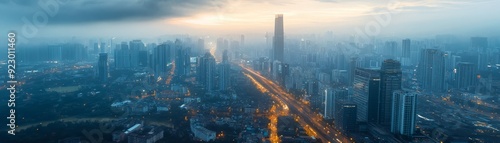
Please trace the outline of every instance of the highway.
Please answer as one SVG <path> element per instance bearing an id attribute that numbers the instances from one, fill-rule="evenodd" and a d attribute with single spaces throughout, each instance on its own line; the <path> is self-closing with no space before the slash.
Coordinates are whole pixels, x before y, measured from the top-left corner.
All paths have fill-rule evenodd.
<path id="1" fill-rule="evenodd" d="M 268 91 L 269 95 L 282 104 L 283 107 L 289 108 L 290 112 L 295 115 L 296 122 L 297 120 L 301 126 L 303 126 L 307 133 L 312 136 L 319 139 L 323 142 L 338 142 L 342 143 L 353 142 L 339 132 L 333 127 L 327 124 L 322 118 L 312 111 L 309 107 L 298 100 L 292 95 L 284 90 L 283 88 L 273 81 L 268 79 L 252 69 L 249 68 L 244 65 L 240 64 L 240 66 L 245 75 L 250 76 L 253 82 L 257 82 L 258 88 L 263 90 Z"/>

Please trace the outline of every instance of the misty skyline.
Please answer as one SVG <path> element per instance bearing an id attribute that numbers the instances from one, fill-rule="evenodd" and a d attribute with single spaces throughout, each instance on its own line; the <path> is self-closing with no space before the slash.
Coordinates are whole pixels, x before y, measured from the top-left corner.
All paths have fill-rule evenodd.
<path id="1" fill-rule="evenodd" d="M 102 37 L 153 38 L 164 35 L 173 34 L 218 35 L 243 33 L 244 34 L 261 34 L 273 31 L 274 14 L 284 13 L 285 34 L 294 34 L 321 33 L 333 30 L 335 34 L 348 35 L 354 35 L 356 28 L 364 30 L 366 26 L 380 18 L 384 22 L 380 29 L 380 33 L 374 36 L 432 36 L 438 34 L 454 34 L 472 36 L 495 36 L 500 31 L 495 27 L 500 24 L 500 19 L 494 16 L 499 11 L 495 6 L 500 5 L 500 1 L 489 0 L 473 1 L 445 1 L 425 0 L 409 1 L 405 0 L 397 1 L 376 1 L 359 0 L 355 1 L 327 0 L 308 1 L 302 0 L 240 1 L 171 0 L 141 0 L 121 1 L 115 0 L 105 1 L 93 0 L 83 1 L 78 0 L 74 1 L 67 1 L 58 5 L 56 12 L 48 15 L 46 24 L 37 25 L 38 31 L 34 38 L 59 37 Z M 35 1 L 0 1 L 0 10 L 4 15 L 5 20 L 0 23 L 2 30 L 6 32 L 10 30 L 21 31 L 23 25 L 25 25 L 24 18 L 33 22 L 32 16 L 44 11 L 43 7 Z"/>

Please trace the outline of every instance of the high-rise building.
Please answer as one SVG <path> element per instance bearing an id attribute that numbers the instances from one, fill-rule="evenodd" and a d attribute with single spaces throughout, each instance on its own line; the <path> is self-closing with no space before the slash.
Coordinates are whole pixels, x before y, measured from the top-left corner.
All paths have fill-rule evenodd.
<path id="1" fill-rule="evenodd" d="M 392 96 L 394 91 L 399 90 L 401 89 L 402 75 L 401 66 L 400 62 L 397 61 L 392 59 L 387 59 L 389 60 L 385 60 L 382 64 L 380 78 L 380 93 L 379 116 L 379 121 L 380 125 L 381 125 L 388 129 L 390 128 L 392 108 L 393 96 Z"/>
<path id="2" fill-rule="evenodd" d="M 92 50 L 93 54 L 95 54 L 99 53 L 99 44 L 97 43 L 93 43 L 93 52 Z"/>
<path id="3" fill-rule="evenodd" d="M 488 47 L 488 39 L 485 37 L 471 37 L 470 40 L 470 48 L 474 50 L 472 51 L 485 52 L 486 52 Z"/>
<path id="4" fill-rule="evenodd" d="M 223 90 L 228 90 L 230 86 L 230 64 L 228 63 L 221 63 L 219 66 L 219 90 L 225 91 Z"/>
<path id="5" fill-rule="evenodd" d="M 282 63 L 282 62 L 275 60 L 276 61 L 272 61 L 271 68 L 271 77 L 275 80 L 279 80 L 280 74 L 280 66 Z"/>
<path id="6" fill-rule="evenodd" d="M 148 62 L 148 58 L 149 60 L 148 55 L 149 55 L 148 51 L 144 50 L 140 50 L 142 51 L 139 51 L 138 57 L 139 61 L 138 66 L 143 67 L 147 67 L 149 63 Z"/>
<path id="7" fill-rule="evenodd" d="M 476 84 L 477 81 L 476 76 L 477 72 L 477 68 L 473 63 L 465 62 L 460 62 L 462 63 L 458 63 L 456 69 L 456 87 L 460 89 L 465 88 L 467 88 Z"/>
<path id="8" fill-rule="evenodd" d="M 356 67 L 358 67 L 358 57 L 353 57 L 349 62 L 349 68 L 347 69 L 348 73 L 348 85 L 352 85 L 354 81 L 354 78 Z"/>
<path id="9" fill-rule="evenodd" d="M 184 47 L 181 41 L 180 40 L 176 40 L 175 44 L 174 42 L 175 54 L 175 74 L 178 75 L 183 76 L 189 74 L 190 68 L 190 48 Z"/>
<path id="10" fill-rule="evenodd" d="M 276 61 L 284 62 L 284 29 L 283 14 L 277 14 L 275 18 L 274 39 L 273 37 L 273 60 L 271 61 Z"/>
<path id="11" fill-rule="evenodd" d="M 222 59 L 222 63 L 229 63 L 229 60 L 228 51 L 226 50 L 223 51 Z"/>
<path id="12" fill-rule="evenodd" d="M 337 113 L 339 117 L 338 116 L 335 120 L 335 124 L 342 132 L 349 133 L 357 131 L 358 125 L 356 120 L 357 114 L 357 106 L 355 103 L 349 102 L 345 100 L 339 100 L 336 104 L 338 105 L 336 109 L 337 109 L 336 115 Z"/>
<path id="13" fill-rule="evenodd" d="M 410 44 L 411 46 L 411 40 L 409 39 L 403 39 L 402 42 L 402 46 L 401 50 L 402 52 L 401 54 L 400 61 L 403 67 L 404 66 L 411 66 L 412 64 L 411 59 L 412 55 L 411 57 L 411 52 L 412 50 Z"/>
<path id="14" fill-rule="evenodd" d="M 383 53 L 389 58 L 394 58 L 398 57 L 398 45 L 396 41 L 387 41 L 385 44 L 385 51 Z"/>
<path id="15" fill-rule="evenodd" d="M 489 52 L 488 47 L 489 46 L 487 37 L 471 37 L 470 42 L 470 47 L 472 51 L 475 51 L 475 53 L 477 56 L 477 63 L 475 63 L 478 69 L 478 70 L 483 71 L 481 70 L 486 70 L 489 64 L 490 64 L 489 57 L 492 56 Z"/>
<path id="16" fill-rule="evenodd" d="M 134 40 L 129 42 L 129 48 L 130 66 L 131 68 L 135 68 L 139 66 L 139 52 L 143 50 L 145 50 L 145 46 L 143 42 L 140 40 Z"/>
<path id="17" fill-rule="evenodd" d="M 224 49 L 222 61 L 219 66 L 219 90 L 225 91 L 223 90 L 228 90 L 230 86 L 230 66 L 228 58 L 228 51 Z"/>
<path id="18" fill-rule="evenodd" d="M 131 55 L 132 51 L 129 48 L 129 46 L 127 42 L 122 42 L 121 44 L 117 45 L 115 50 L 114 55 L 115 68 L 118 69 L 124 69 L 131 68 Z"/>
<path id="19" fill-rule="evenodd" d="M 325 100 L 325 104 L 324 115 L 323 115 L 325 119 L 333 119 L 333 117 L 335 114 L 335 96 L 334 92 L 332 88 L 326 88 L 324 92 Z"/>
<path id="20" fill-rule="evenodd" d="M 52 54 L 60 53 L 60 55 L 56 55 L 56 56 L 61 58 L 61 60 L 66 61 L 80 61 L 85 59 L 86 57 L 86 51 L 87 51 L 83 45 L 78 43 L 66 43 L 58 46 L 62 47 L 61 48 L 59 52 L 53 53 L 49 53 L 49 55 L 54 55 Z"/>
<path id="21" fill-rule="evenodd" d="M 409 39 L 403 39 L 402 44 L 402 57 L 406 58 L 410 58 L 411 52 L 411 47 L 410 49 L 411 41 L 410 39 Z"/>
<path id="22" fill-rule="evenodd" d="M 343 117 L 339 114 L 336 113 L 338 112 L 340 107 L 338 104 L 341 104 L 338 102 L 342 102 L 343 104 L 343 101 L 347 100 L 348 96 L 348 92 L 347 88 L 326 88 L 324 92 L 324 99 L 325 104 L 324 107 L 324 118 L 327 119 L 333 119 L 338 120 L 336 119 Z"/>
<path id="23" fill-rule="evenodd" d="M 376 70 L 367 69 L 361 68 L 356 68 L 354 75 L 353 88 L 353 94 L 352 96 L 353 102 L 357 104 L 358 111 L 357 112 L 357 122 L 367 122 L 370 114 L 376 113 L 377 113 L 379 92 L 380 72 Z M 373 111 L 369 114 L 369 110 Z M 370 120 L 376 121 L 376 119 L 372 119 Z"/>
<path id="24" fill-rule="evenodd" d="M 99 48 L 100 48 L 100 52 L 103 53 L 105 53 L 106 49 L 107 48 L 106 43 L 101 42 Z"/>
<path id="25" fill-rule="evenodd" d="M 205 51 L 205 43 L 204 39 L 200 38 L 200 40 L 199 38 L 196 46 L 198 48 L 193 49 L 193 51 L 191 51 L 193 55 L 200 55 L 204 53 Z"/>
<path id="26" fill-rule="evenodd" d="M 418 80 L 422 88 L 425 90 L 437 92 L 441 92 L 441 91 L 445 90 L 445 60 L 448 55 L 445 53 L 439 50 L 435 49 L 423 49 L 421 53 L 420 60 L 417 71 Z"/>
<path id="27" fill-rule="evenodd" d="M 171 49 L 170 45 L 166 44 L 160 44 L 162 45 L 158 45 L 155 49 L 154 47 L 153 57 L 152 60 L 153 58 L 152 64 L 153 62 L 153 69 L 155 73 L 155 77 L 161 77 L 165 78 L 167 71 L 167 64 L 170 63 L 170 47 Z"/>
<path id="28" fill-rule="evenodd" d="M 108 54 L 106 53 L 101 53 L 99 54 L 98 67 L 98 79 L 102 82 L 106 82 L 108 77 L 109 72 L 108 63 Z"/>
<path id="29" fill-rule="evenodd" d="M 393 96 L 392 109 L 393 110 L 392 115 L 391 122 L 392 120 L 391 127 L 391 132 L 395 134 L 398 134 L 411 137 L 415 131 L 416 111 L 417 97 L 416 99 L 417 93 L 399 90 L 393 92 Z"/>
<path id="30" fill-rule="evenodd" d="M 208 91 L 213 91 L 215 88 L 215 59 L 211 54 L 207 52 L 203 57 L 200 57 L 198 63 L 199 63 L 198 68 L 198 79 L 197 79 L 200 83 L 204 85 L 205 89 Z"/>
<path id="31" fill-rule="evenodd" d="M 380 111 L 381 106 L 380 105 L 381 100 L 380 93 L 380 84 L 381 80 L 379 75 L 378 77 L 371 77 L 368 82 L 369 89 L 368 90 L 368 122 L 373 123 L 379 123 Z"/>

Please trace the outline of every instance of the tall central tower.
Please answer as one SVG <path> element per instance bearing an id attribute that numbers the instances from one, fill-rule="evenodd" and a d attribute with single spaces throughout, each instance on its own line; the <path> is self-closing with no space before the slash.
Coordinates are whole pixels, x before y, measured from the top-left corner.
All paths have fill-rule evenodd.
<path id="1" fill-rule="evenodd" d="M 273 61 L 278 60 L 276 61 L 284 62 L 284 33 L 283 18 L 283 14 L 277 14 L 275 18 L 275 27 L 274 31 L 273 48 Z"/>

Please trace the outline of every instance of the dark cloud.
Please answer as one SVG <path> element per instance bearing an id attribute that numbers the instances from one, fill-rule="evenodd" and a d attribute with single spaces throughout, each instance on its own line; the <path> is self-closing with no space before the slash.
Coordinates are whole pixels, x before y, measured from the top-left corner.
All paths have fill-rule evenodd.
<path id="1" fill-rule="evenodd" d="M 221 0 L 60 0 L 63 1 L 68 1 L 63 5 L 59 5 L 59 10 L 56 16 L 49 18 L 50 24 L 80 24 L 100 22 L 128 21 L 132 20 L 136 21 L 145 20 L 143 21 L 154 20 L 163 18 L 178 17 L 185 16 L 204 11 L 216 10 L 224 5 L 225 1 Z M 37 11 L 41 11 L 43 9 L 36 3 L 39 1 L 33 0 L 27 0 L 11 1 L 8 0 L 0 2 L 0 8 L 9 8 L 0 11 L 4 13 L 10 11 L 17 11 L 9 14 L 7 18 L 23 17 L 24 16 L 29 17 Z"/>

